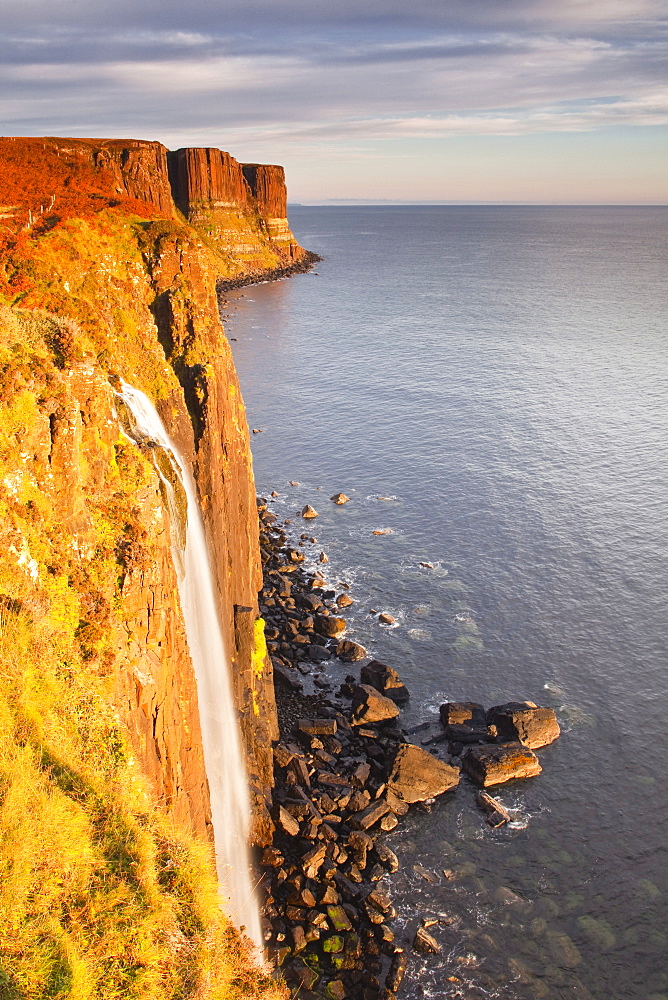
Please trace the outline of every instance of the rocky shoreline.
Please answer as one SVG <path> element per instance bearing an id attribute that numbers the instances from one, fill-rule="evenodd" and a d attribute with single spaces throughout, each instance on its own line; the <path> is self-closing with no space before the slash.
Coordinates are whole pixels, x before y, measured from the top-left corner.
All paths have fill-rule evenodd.
<path id="1" fill-rule="evenodd" d="M 410 695 L 394 668 L 367 657 L 365 648 L 343 637 L 347 625 L 340 612 L 354 602 L 342 583 L 338 594 L 318 572 L 305 572 L 305 548 L 316 546 L 316 539 L 305 531 L 296 542 L 290 540 L 263 498 L 258 498 L 264 584 L 260 607 L 274 672 L 281 741 L 274 749 L 273 842 L 262 854 L 263 931 L 270 959 L 280 967 L 289 986 L 307 1000 L 323 997 L 333 1000 L 394 1000 L 410 960 L 410 949 L 426 954 L 441 951 L 424 920 L 411 941 L 397 940 L 390 925 L 396 914 L 389 891 L 390 879 L 399 861 L 382 839 L 412 807 L 429 811 L 434 798 L 458 786 L 462 772 L 481 788 L 477 800 L 492 826 L 502 825 L 510 817 L 483 787 L 541 772 L 535 748 L 555 740 L 560 732 L 553 712 L 524 701 L 486 709 L 474 703 L 449 703 L 441 707 L 441 732 L 428 742 L 448 745 L 447 761 L 412 743 L 400 723 L 400 707 Z M 324 674 L 324 664 L 334 657 L 345 663 L 362 662 L 359 678 L 349 673 L 337 691 Z M 301 513 L 306 529 L 316 512 L 307 506 Z M 304 693 L 306 679 L 315 694 Z"/>
<path id="2" fill-rule="evenodd" d="M 251 273 L 246 272 L 241 276 L 231 279 L 221 280 L 217 282 L 216 288 L 219 299 L 227 292 L 253 284 L 283 279 L 299 273 L 304 273 L 308 271 L 316 264 L 322 261 L 322 257 L 312 251 L 304 251 L 299 260 L 286 266 Z"/>

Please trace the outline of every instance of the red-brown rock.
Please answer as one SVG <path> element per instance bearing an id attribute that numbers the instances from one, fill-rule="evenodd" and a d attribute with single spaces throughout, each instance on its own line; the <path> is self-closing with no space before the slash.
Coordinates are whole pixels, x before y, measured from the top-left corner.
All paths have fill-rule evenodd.
<path id="1" fill-rule="evenodd" d="M 411 744 L 402 744 L 397 753 L 387 784 L 390 791 L 405 803 L 421 802 L 435 797 L 456 786 L 460 779 L 460 772 L 457 768 L 440 760 L 422 748 Z"/>
<path id="2" fill-rule="evenodd" d="M 478 784 L 484 787 L 503 783 L 513 779 L 531 777 L 540 774 L 542 769 L 536 753 L 518 744 L 512 745 L 487 745 L 471 747 L 464 752 L 462 759 L 462 766 L 467 775 Z"/>

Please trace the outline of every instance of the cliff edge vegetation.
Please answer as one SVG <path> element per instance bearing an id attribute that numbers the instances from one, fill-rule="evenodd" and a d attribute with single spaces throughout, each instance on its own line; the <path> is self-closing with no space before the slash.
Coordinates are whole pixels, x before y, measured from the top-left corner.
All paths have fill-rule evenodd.
<path id="1" fill-rule="evenodd" d="M 201 743 L 196 693 L 170 550 L 168 518 L 153 465 L 121 431 L 114 388 L 122 378 L 149 394 L 194 472 L 216 567 L 218 596 L 254 796 L 256 843 L 266 842 L 271 832 L 266 804 L 271 782 L 271 743 L 276 728 L 270 660 L 257 655 L 257 595 L 261 582 L 248 432 L 231 358 L 218 317 L 217 280 L 280 267 L 303 254 L 293 241 L 275 243 L 254 197 L 225 209 L 260 236 L 241 253 L 191 224 L 172 199 L 167 152 L 159 143 L 98 140 L 0 139 L 0 419 L 0 929 L 0 996 L 5 1000 L 129 998 L 278 999 L 286 992 L 256 967 L 248 944 L 227 921 L 220 906 L 213 865 L 208 790 Z"/>

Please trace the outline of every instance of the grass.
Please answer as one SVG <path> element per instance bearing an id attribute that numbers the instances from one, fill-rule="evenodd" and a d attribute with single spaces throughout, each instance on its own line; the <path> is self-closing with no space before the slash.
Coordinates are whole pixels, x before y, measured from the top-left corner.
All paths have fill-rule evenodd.
<path id="1" fill-rule="evenodd" d="M 167 396 L 179 383 L 156 338 L 151 309 L 155 292 L 147 276 L 146 256 L 159 237 L 134 216 L 124 222 L 103 212 L 96 220 L 72 219 L 34 239 L 19 240 L 0 260 L 5 302 L 0 308 L 0 543 L 6 556 L 0 565 L 0 999 L 5 1000 L 243 1000 L 279 1000 L 286 991 L 258 970 L 248 949 L 221 912 L 209 845 L 198 841 L 157 805 L 137 763 L 114 694 L 117 638 L 125 627 L 120 598 L 124 575 L 154 562 L 156 539 L 138 515 L 138 498 L 150 487 L 154 473 L 141 454 L 104 421 L 99 396 L 110 372 L 122 374 L 157 396 Z M 178 289 L 180 315 L 202 311 L 186 281 Z M 190 364 L 202 349 L 195 336 L 173 347 Z M 169 222 L 160 237 L 164 251 L 176 235 Z M 87 385 L 90 398 L 77 397 L 76 385 Z M 69 426 L 82 426 L 72 439 L 63 436 Z M 207 319 L 197 316 L 205 334 Z"/>

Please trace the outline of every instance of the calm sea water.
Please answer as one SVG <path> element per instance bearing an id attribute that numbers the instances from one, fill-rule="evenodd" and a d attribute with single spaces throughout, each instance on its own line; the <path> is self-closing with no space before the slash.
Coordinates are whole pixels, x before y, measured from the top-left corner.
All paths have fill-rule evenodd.
<path id="1" fill-rule="evenodd" d="M 252 428 L 257 489 L 279 491 L 274 510 L 305 530 L 295 512 L 308 501 L 321 515 L 306 526 L 329 556 L 328 578 L 349 582 L 355 603 L 348 634 L 400 671 L 412 694 L 404 725 L 434 722 L 416 741 L 438 731 L 437 710 L 442 700 L 478 700 L 487 705 L 524 698 L 555 707 L 564 730 L 561 740 L 540 752 L 542 776 L 499 789 L 500 800 L 516 811 L 514 824 L 493 833 L 486 825 L 467 785 L 439 800 L 430 815 L 416 809 L 390 838 L 403 866 L 393 881 L 398 933 L 412 936 L 417 918 L 444 915 L 451 921 L 430 928 L 443 947 L 441 956 L 415 957 L 402 997 L 668 999 L 668 793 L 666 789 L 668 651 L 668 313 L 666 208 L 293 208 L 291 222 L 301 243 L 326 258 L 314 273 L 233 293 L 224 309 Z M 393 614 L 398 624 L 383 627 L 369 609 Z M 353 499 L 339 508 L 327 498 L 341 489 Z M 337 682 L 350 668 L 330 666 Z"/>

